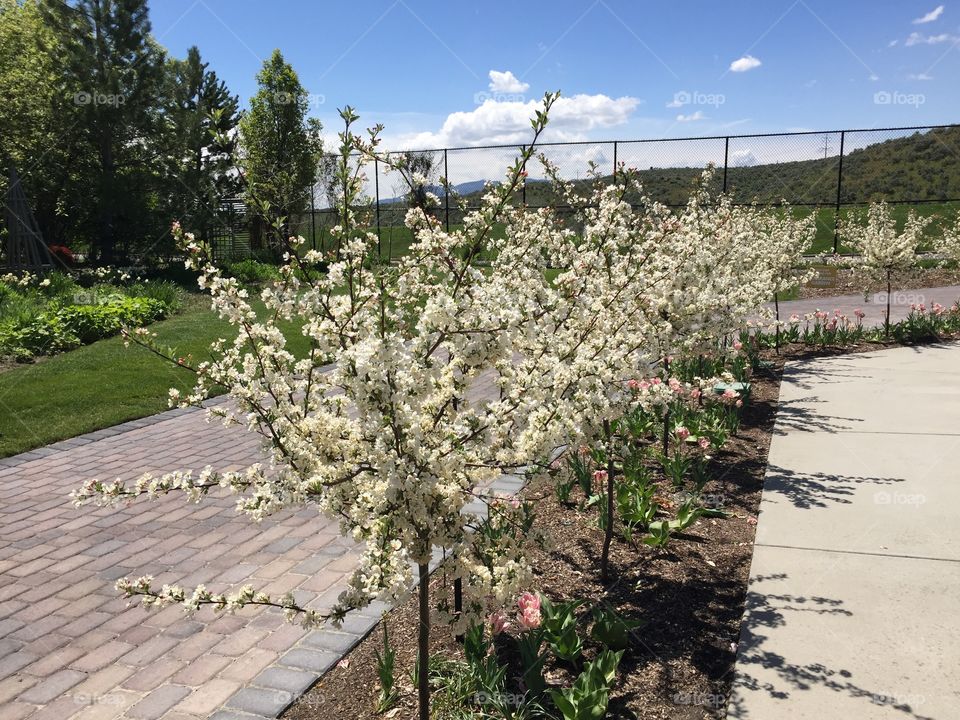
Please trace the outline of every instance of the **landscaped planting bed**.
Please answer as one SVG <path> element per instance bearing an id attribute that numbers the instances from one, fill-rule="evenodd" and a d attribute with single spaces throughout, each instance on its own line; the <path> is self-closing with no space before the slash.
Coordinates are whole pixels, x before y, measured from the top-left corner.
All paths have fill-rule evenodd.
<path id="1" fill-rule="evenodd" d="M 600 644 L 589 639 L 594 607 L 612 609 L 625 618 L 644 623 L 626 635 L 627 645 L 610 698 L 608 718 L 723 718 L 732 677 L 752 551 L 756 520 L 776 406 L 782 361 L 773 361 L 770 367 L 754 375 L 750 401 L 743 409 L 740 430 L 709 463 L 710 480 L 703 489 L 703 496 L 711 505 L 722 506 L 728 517 L 702 518 L 662 548 L 650 548 L 637 537 L 628 543 L 618 535 L 611 549 L 611 582 L 599 581 L 599 562 L 603 541 L 596 510 L 581 508 L 582 494 L 573 506 L 559 502 L 553 482 L 540 482 L 525 489 L 522 497 L 535 505 L 536 523 L 551 540 L 549 547 L 530 556 L 538 589 L 556 604 L 568 600 L 586 601 L 577 611 L 579 631 L 588 645 L 583 656 L 593 658 Z M 378 628 L 282 716 L 291 720 L 342 720 L 375 717 L 380 688 L 376 656 L 384 651 L 382 629 Z M 382 716 L 402 720 L 416 718 L 416 692 L 410 678 L 416 655 L 417 617 L 416 597 L 384 616 L 389 644 L 396 650 L 396 683 L 400 693 L 395 705 Z M 446 634 L 437 633 L 431 648 L 437 659 L 436 693 L 442 696 L 451 676 L 465 673 L 442 672 L 443 665 L 464 660 L 463 647 Z M 461 707 L 451 699 L 437 718 L 482 718 L 481 710 L 493 712 L 482 689 L 472 688 L 461 678 L 467 700 Z M 551 688 L 569 687 L 576 676 L 576 665 L 552 661 L 544 673 Z M 520 662 L 508 632 L 496 642 L 496 656 L 517 671 Z M 441 567 L 432 578 L 434 596 L 452 602 L 452 580 Z M 671 483 L 660 481 L 663 505 L 675 504 Z M 507 693 L 515 699 L 523 693 L 515 687 Z"/>

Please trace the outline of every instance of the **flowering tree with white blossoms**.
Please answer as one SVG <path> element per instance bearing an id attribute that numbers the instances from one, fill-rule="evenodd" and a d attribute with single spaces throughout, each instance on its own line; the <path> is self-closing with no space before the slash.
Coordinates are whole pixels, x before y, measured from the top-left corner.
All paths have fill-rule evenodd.
<path id="1" fill-rule="evenodd" d="M 959 212 L 952 226 L 945 223 L 943 232 L 936 240 L 935 246 L 938 253 L 943 256 L 944 262 L 952 262 L 960 264 L 960 214 Z"/>
<path id="2" fill-rule="evenodd" d="M 846 240 L 859 255 L 859 271 L 866 281 L 883 281 L 886 285 L 885 333 L 889 338 L 890 328 L 890 311 L 893 276 L 916 267 L 924 230 L 933 218 L 918 217 L 913 210 L 909 213 L 902 231 L 897 233 L 896 221 L 885 202 L 870 204 L 865 221 L 852 220 L 842 225 L 841 230 Z"/>
<path id="3" fill-rule="evenodd" d="M 216 312 L 236 329 L 236 338 L 213 346 L 214 360 L 196 365 L 196 389 L 184 398 L 170 391 L 175 404 L 198 406 L 218 386 L 227 388 L 233 403 L 207 412 L 262 434 L 270 460 L 238 472 L 188 471 L 143 476 L 135 482 L 90 480 L 74 493 L 78 504 L 93 501 L 107 504 L 177 491 L 196 501 L 220 487 L 238 493 L 238 509 L 257 520 L 289 507 L 310 503 L 339 520 L 343 531 L 366 546 L 349 588 L 327 616 L 297 604 L 291 596 L 275 599 L 246 586 L 233 593 L 213 594 L 204 588 L 154 587 L 150 577 L 120 580 L 117 587 L 148 605 L 182 604 L 191 611 L 205 605 L 231 610 L 253 604 L 278 606 L 308 625 L 342 620 L 347 612 L 377 599 L 399 599 L 418 581 L 420 606 L 419 715 L 428 718 L 429 562 L 437 549 L 451 555 L 451 573 L 464 581 L 466 598 L 455 626 L 459 629 L 516 596 L 531 577 L 523 551 L 537 537 L 520 532 L 486 532 L 461 511 L 500 472 L 538 463 L 606 410 L 611 378 L 628 378 L 647 338 L 633 332 L 633 280 L 623 265 L 611 266 L 612 247 L 622 253 L 625 237 L 600 229 L 581 242 L 556 224 L 550 213 L 509 207 L 524 179 L 534 145 L 524 148 L 500 185 L 490 187 L 479 210 L 465 218 L 463 229 L 449 234 L 421 206 L 409 209 L 406 220 L 416 239 L 409 255 L 395 265 L 380 263 L 375 236 L 363 226 L 358 208 L 365 166 L 374 157 L 390 166 L 391 156 L 377 152 L 379 127 L 364 141 L 351 131 L 357 116 L 346 108 L 336 178 L 340 223 L 331 231 L 337 246 L 330 259 L 291 238 L 279 281 L 260 292 L 268 316 L 258 317 L 244 288 L 213 265 L 207 248 L 175 226 Z M 528 528 L 523 504 L 496 503 L 490 520 L 505 528 Z M 294 321 L 311 343 L 306 357 L 295 357 L 277 325 Z M 534 143 L 543 130 L 556 95 L 548 95 L 532 123 Z M 612 202 L 598 222 L 614 227 L 623 207 Z M 547 280 L 547 261 L 566 268 L 553 282 Z M 491 231 L 498 222 L 506 225 L 505 237 L 495 240 Z M 477 265 L 481 253 L 493 258 L 489 266 Z"/>

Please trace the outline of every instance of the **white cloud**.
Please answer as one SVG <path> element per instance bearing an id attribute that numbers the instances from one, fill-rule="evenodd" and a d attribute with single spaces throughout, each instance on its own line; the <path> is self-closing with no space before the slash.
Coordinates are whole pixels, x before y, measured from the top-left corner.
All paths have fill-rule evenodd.
<path id="1" fill-rule="evenodd" d="M 933 10 L 927 13 L 923 16 L 914 20 L 913 19 L 913 24 L 924 24 L 933 22 L 939 18 L 944 12 L 944 5 L 939 5 Z"/>
<path id="2" fill-rule="evenodd" d="M 693 122 L 706 119 L 706 116 L 700 110 L 688 115 L 681 114 L 677 115 L 676 120 L 678 122 L 684 123 L 687 122 Z"/>
<path id="3" fill-rule="evenodd" d="M 683 107 L 686 103 L 682 101 L 676 96 L 671 102 L 666 104 L 666 108 L 673 109 Z"/>
<path id="4" fill-rule="evenodd" d="M 746 149 L 742 150 L 738 150 L 733 152 L 729 163 L 734 167 L 748 167 L 757 165 L 759 162 L 756 156 L 751 149 Z"/>
<path id="5" fill-rule="evenodd" d="M 729 70 L 733 72 L 745 72 L 758 67 L 762 64 L 760 60 L 751 55 L 746 55 L 730 63 Z"/>
<path id="6" fill-rule="evenodd" d="M 910 80 L 924 81 L 933 80 L 932 76 L 924 72 L 917 74 L 912 74 L 912 73 L 907 76 Z"/>
<path id="7" fill-rule="evenodd" d="M 926 36 L 921 33 L 913 32 L 908 37 L 905 42 L 907 47 L 923 44 L 934 45 L 949 42 L 960 42 L 960 37 L 951 35 L 947 33 Z"/>
<path id="8" fill-rule="evenodd" d="M 383 142 L 392 149 L 412 149 L 525 143 L 531 139 L 530 119 L 541 106 L 541 100 L 519 101 L 502 101 L 490 98 L 473 110 L 455 112 L 448 115 L 438 130 L 406 134 L 387 139 Z M 576 141 L 586 139 L 592 130 L 625 124 L 640 103 L 639 99 L 627 96 L 614 98 L 601 94 L 594 95 L 580 94 L 557 99 L 551 111 L 549 125 L 541 139 L 553 141 Z"/>
<path id="9" fill-rule="evenodd" d="M 891 40 L 888 44 L 889 49 L 890 48 L 894 47 L 898 44 L 898 40 L 897 39 L 893 39 L 895 40 Z"/>
<path id="10" fill-rule="evenodd" d="M 509 70 L 503 72 L 492 70 L 489 73 L 490 82 L 489 85 L 489 91 L 497 93 L 506 93 L 511 94 L 522 93 L 529 89 L 530 85 L 521 81 Z"/>

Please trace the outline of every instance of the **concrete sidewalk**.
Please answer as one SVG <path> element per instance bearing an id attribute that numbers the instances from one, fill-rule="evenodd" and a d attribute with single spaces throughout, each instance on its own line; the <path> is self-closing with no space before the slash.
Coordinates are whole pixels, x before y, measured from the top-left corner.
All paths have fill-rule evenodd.
<path id="1" fill-rule="evenodd" d="M 728 718 L 759 720 L 924 718 L 944 720 L 960 717 L 960 421 L 960 345 L 902 348 L 787 364 L 780 393 L 780 403 L 764 489 Z"/>

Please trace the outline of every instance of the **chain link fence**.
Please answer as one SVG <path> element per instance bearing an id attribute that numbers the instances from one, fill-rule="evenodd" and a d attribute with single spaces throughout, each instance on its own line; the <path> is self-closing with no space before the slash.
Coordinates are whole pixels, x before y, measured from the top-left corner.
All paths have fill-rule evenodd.
<path id="1" fill-rule="evenodd" d="M 960 125 L 617 141 L 540 144 L 537 151 L 569 182 L 583 189 L 597 178 L 612 183 L 620 166 L 638 170 L 646 197 L 676 208 L 684 205 L 706 167 L 715 166 L 710 191 L 729 193 L 737 203 L 774 207 L 787 202 L 798 215 L 814 214 L 818 232 L 809 252 L 845 251 L 837 226 L 846 218 L 878 199 L 897 207 L 895 213 L 902 223 L 911 208 L 921 214 L 952 218 L 960 207 Z M 520 151 L 517 145 L 450 148 L 414 152 L 425 171 L 428 189 L 440 199 L 433 213 L 450 230 L 462 225 L 464 213 L 480 206 L 486 184 L 501 182 Z M 364 212 L 370 212 L 370 226 L 376 228 L 383 258 L 391 259 L 405 254 L 413 239 L 402 222 L 409 206 L 408 186 L 401 174 L 375 162 L 367 168 Z M 331 189 L 321 183 L 313 189 L 310 210 L 292 224 L 317 249 L 330 246 L 330 230 L 337 222 Z M 533 208 L 552 207 L 562 216 L 570 209 L 548 179 L 540 157 L 529 162 L 527 184 L 514 200 Z M 244 242 L 229 238 L 230 246 L 242 251 Z M 441 179 L 446 178 L 452 193 L 448 197 Z M 929 232 L 940 232 L 935 222 Z"/>

